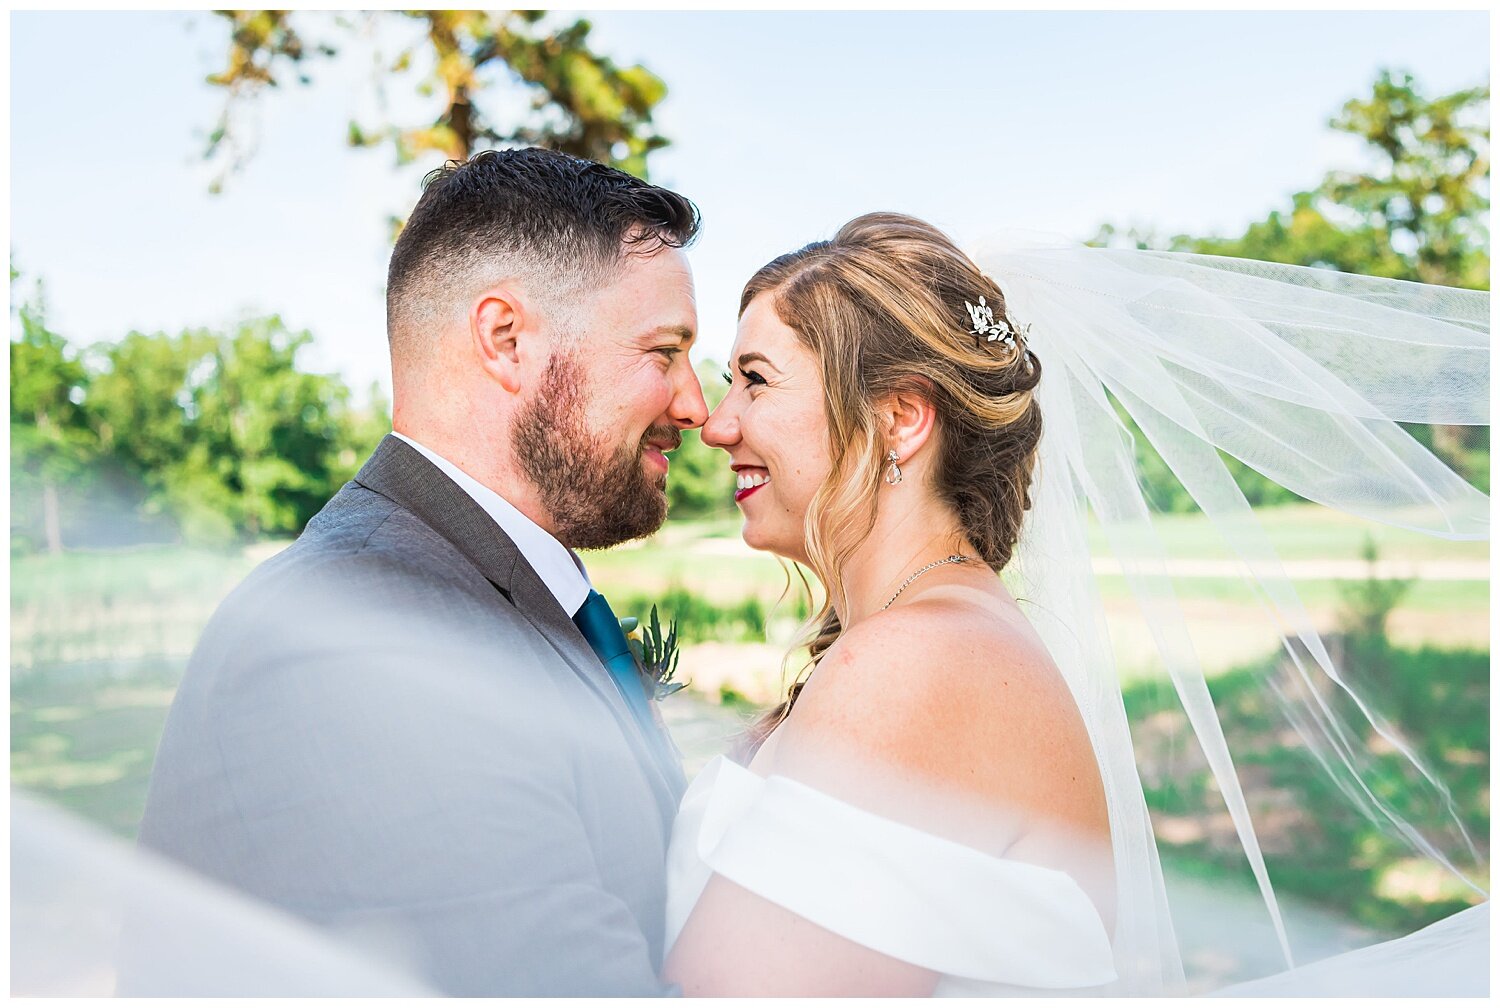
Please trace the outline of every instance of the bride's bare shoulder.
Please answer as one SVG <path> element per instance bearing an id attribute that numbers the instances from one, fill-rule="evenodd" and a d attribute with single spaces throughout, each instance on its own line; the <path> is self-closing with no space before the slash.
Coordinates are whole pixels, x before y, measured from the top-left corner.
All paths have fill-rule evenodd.
<path id="1" fill-rule="evenodd" d="M 1058 788 L 1071 788 L 1096 775 L 1091 746 L 1069 688 L 1020 612 L 984 602 L 965 592 L 934 592 L 932 596 L 866 620 L 849 629 L 823 657 L 800 696 L 787 726 L 796 737 L 953 783 L 996 799 L 1032 806 L 1052 804 Z"/>
<path id="2" fill-rule="evenodd" d="M 809 715 L 841 721 L 858 717 L 864 724 L 889 729 L 893 720 L 904 725 L 930 718 L 965 721 L 976 715 L 989 722 L 1036 716 L 1038 709 L 1068 697 L 1067 689 L 1051 659 L 1020 613 L 985 604 L 963 592 L 939 595 L 870 617 L 847 630 L 823 657 L 797 704 Z M 881 711 L 900 708 L 901 717 L 884 716 Z"/>

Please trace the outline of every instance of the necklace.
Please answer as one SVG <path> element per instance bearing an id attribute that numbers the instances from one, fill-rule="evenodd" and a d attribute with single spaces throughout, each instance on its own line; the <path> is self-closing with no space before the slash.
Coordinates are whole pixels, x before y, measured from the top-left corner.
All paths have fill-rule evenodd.
<path id="1" fill-rule="evenodd" d="M 955 554 L 930 563 L 916 571 L 907 578 L 881 609 L 881 611 L 887 610 L 907 587 L 920 576 L 937 567 L 945 564 L 962 562 L 972 559 L 964 555 Z"/>

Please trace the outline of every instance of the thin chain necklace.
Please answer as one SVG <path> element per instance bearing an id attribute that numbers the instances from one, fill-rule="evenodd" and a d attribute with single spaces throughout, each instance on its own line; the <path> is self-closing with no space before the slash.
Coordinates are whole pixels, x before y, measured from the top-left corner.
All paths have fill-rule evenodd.
<path id="1" fill-rule="evenodd" d="M 939 566 L 946 564 L 963 562 L 973 558 L 958 554 L 954 554 L 942 559 L 930 563 L 916 571 L 908 577 L 886 603 L 881 607 L 881 611 L 887 610 L 900 594 L 915 580 L 922 575 Z"/>

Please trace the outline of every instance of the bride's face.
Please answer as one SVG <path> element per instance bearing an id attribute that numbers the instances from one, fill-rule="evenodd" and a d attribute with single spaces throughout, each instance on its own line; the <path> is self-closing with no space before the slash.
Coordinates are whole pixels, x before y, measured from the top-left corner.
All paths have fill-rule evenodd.
<path id="1" fill-rule="evenodd" d="M 735 345 L 730 354 L 730 390 L 702 428 L 703 442 L 726 451 L 738 476 L 736 501 L 745 518 L 743 538 L 753 548 L 771 551 L 799 562 L 806 562 L 803 523 L 810 501 L 830 470 L 824 396 L 817 359 L 777 316 L 768 293 L 755 298 L 741 317 Z"/>

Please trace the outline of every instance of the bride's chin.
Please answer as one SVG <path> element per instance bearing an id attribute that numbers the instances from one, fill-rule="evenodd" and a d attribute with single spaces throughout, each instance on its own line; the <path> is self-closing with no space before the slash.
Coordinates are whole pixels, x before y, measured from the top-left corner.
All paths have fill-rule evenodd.
<path id="1" fill-rule="evenodd" d="M 776 541 L 775 537 L 767 535 L 751 521 L 742 527 L 742 540 L 751 548 L 760 551 L 769 552 L 789 561 L 806 565 L 807 559 L 802 543 L 798 542 L 794 547 L 788 543 Z"/>

